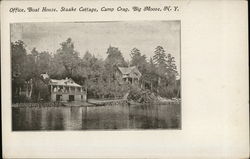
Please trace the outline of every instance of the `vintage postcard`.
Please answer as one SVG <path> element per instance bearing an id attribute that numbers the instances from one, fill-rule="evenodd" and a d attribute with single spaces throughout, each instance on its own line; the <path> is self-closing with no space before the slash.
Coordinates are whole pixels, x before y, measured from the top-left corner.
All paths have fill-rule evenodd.
<path id="1" fill-rule="evenodd" d="M 101 130 L 110 129 L 181 129 L 181 100 L 180 55 L 180 21 L 119 21 L 109 22 L 96 21 L 92 22 L 81 22 L 53 23 L 49 22 L 27 23 L 16 23 L 10 24 L 11 44 L 12 114 L 12 131 L 27 130 L 86 130 L 97 129 Z"/>
<path id="2" fill-rule="evenodd" d="M 134 1 L 51 1 L 1 1 L 1 69 L 3 158 L 224 158 L 249 158 L 249 140 L 248 39 L 247 1 L 241 1 Z"/>

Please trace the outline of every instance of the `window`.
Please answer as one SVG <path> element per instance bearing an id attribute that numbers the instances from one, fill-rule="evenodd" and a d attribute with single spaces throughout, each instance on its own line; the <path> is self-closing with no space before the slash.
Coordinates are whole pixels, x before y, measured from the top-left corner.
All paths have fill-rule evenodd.
<path id="1" fill-rule="evenodd" d="M 62 95 L 56 95 L 56 101 L 61 101 L 62 99 Z"/>
<path id="2" fill-rule="evenodd" d="M 69 101 L 74 101 L 74 95 L 69 95 Z"/>

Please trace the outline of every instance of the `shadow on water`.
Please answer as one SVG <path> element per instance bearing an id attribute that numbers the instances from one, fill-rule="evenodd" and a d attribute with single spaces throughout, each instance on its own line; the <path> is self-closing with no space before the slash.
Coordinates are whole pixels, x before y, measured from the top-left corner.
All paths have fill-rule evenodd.
<path id="1" fill-rule="evenodd" d="M 180 104 L 173 104 L 171 105 L 142 105 L 138 106 L 132 105 L 131 106 L 125 105 L 93 107 L 28 107 L 12 108 L 12 131 L 25 130 L 99 130 L 134 129 L 180 129 Z"/>

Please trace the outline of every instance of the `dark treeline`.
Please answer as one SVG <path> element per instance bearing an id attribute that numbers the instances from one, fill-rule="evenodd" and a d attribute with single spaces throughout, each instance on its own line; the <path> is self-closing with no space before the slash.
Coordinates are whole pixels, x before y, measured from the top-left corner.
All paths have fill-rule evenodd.
<path id="1" fill-rule="evenodd" d="M 39 81 L 42 73 L 48 73 L 52 79 L 61 79 L 66 77 L 70 77 L 77 83 L 85 87 L 88 92 L 88 97 L 95 98 L 114 98 L 123 96 L 129 89 L 145 90 L 146 89 L 153 93 L 166 98 L 180 97 L 180 81 L 175 79 L 178 74 L 174 58 L 171 54 L 166 52 L 162 46 L 157 46 L 154 52 L 154 56 L 148 59 L 144 54 L 142 54 L 138 48 L 133 48 L 130 53 L 131 57 L 131 61 L 125 61 L 121 52 L 118 48 L 111 46 L 108 47 L 106 51 L 107 56 L 106 59 L 101 59 L 96 57 L 91 53 L 88 50 L 81 59 L 78 52 L 74 49 L 74 44 L 70 37 L 66 41 L 61 43 L 58 50 L 53 54 L 46 51 L 38 52 L 34 47 L 30 53 L 27 52 L 24 42 L 20 40 L 11 43 L 12 76 L 12 97 L 13 102 L 23 101 L 28 96 L 32 97 L 33 101 L 37 99 L 38 93 L 46 92 L 48 90 Z M 142 75 L 141 79 L 140 79 L 138 88 L 132 87 L 129 85 L 121 85 L 116 79 L 115 73 L 117 66 L 137 66 Z M 33 94 L 28 95 L 23 93 L 28 88 L 31 81 L 33 85 Z M 49 94 L 47 99 L 49 101 Z"/>

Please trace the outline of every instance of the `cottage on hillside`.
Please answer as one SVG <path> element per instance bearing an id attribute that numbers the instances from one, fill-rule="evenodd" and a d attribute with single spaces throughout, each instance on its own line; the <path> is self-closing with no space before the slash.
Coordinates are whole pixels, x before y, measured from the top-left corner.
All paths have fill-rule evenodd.
<path id="1" fill-rule="evenodd" d="M 131 66 L 133 67 L 118 67 L 117 69 L 116 76 L 119 81 L 121 84 L 124 83 L 136 84 L 137 86 L 139 83 L 139 81 L 141 77 L 142 76 L 140 72 L 137 68 L 136 66 Z"/>

